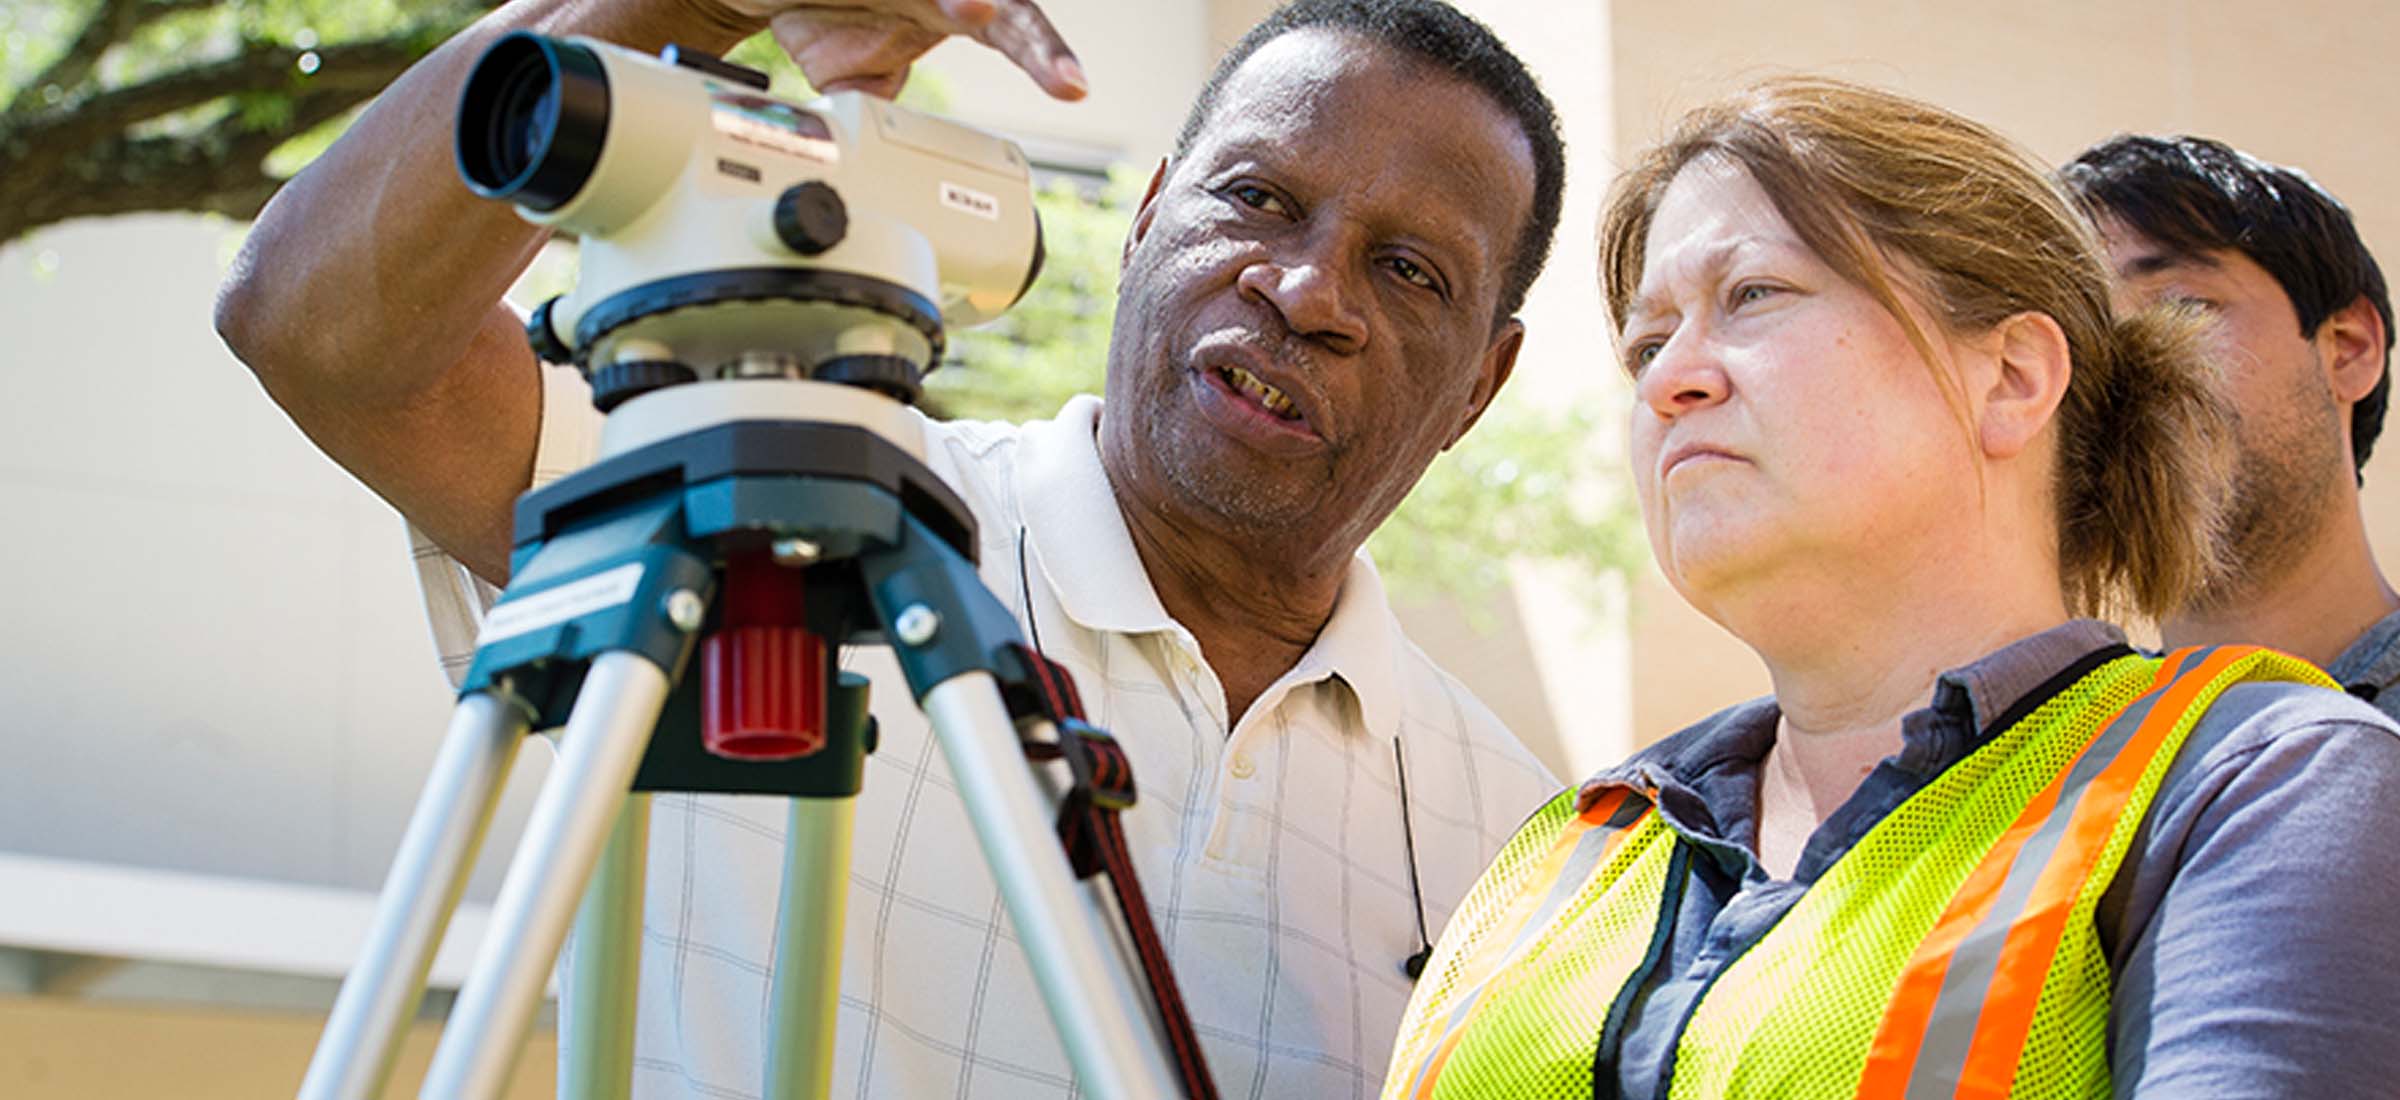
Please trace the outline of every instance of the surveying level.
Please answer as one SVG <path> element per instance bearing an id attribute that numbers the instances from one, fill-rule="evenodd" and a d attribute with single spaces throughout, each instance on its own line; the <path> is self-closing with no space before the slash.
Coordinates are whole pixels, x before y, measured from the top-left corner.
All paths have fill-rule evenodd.
<path id="1" fill-rule="evenodd" d="M 764 96 L 765 75 L 672 47 L 658 60 L 598 42 L 512 34 L 491 46 L 467 81 L 457 135 L 461 173 L 477 191 L 583 235 L 580 283 L 527 323 L 537 353 L 584 369 L 605 419 L 600 460 L 518 501 L 510 583 L 489 612 L 452 721 L 385 886 L 361 961 L 345 981 L 301 1091 L 309 1099 L 378 1095 L 515 754 L 528 732 L 561 727 L 558 762 L 541 790 L 425 1082 L 424 1097 L 491 1098 L 504 1088 L 571 920 L 577 929 L 563 1016 L 562 1096 L 628 1095 L 649 791 L 770 794 L 792 798 L 770 1005 L 768 1097 L 821 1097 L 830 1083 L 853 804 L 874 739 L 863 679 L 838 669 L 839 646 L 889 643 L 932 726 L 1082 1088 L 1099 1097 L 1214 1096 L 1114 818 L 1134 800 L 1131 772 L 1114 740 L 1086 724 L 1066 672 L 1020 642 L 1016 623 L 975 573 L 975 518 L 925 463 L 922 421 L 904 406 L 941 353 L 944 325 L 990 319 L 1019 297 L 1041 263 L 1029 168 L 1014 144 L 852 93 L 802 105 Z M 1107 919 L 1121 914 L 1149 988 L 1142 993 Z M 1103 871 L 1114 889 L 1111 905 L 1077 881 Z"/>

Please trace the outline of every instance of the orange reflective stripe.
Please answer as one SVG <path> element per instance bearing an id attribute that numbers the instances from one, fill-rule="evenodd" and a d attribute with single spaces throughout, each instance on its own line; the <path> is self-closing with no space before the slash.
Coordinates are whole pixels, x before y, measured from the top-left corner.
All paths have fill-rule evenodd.
<path id="1" fill-rule="evenodd" d="M 1986 919 L 2017 852 L 2051 811 L 2061 790 L 2056 780 L 2036 796 L 1983 860 L 1975 867 L 1906 966 L 1874 1039 L 1856 1093 L 1861 1098 L 1899 1097 L 1907 1086 L 1957 946 Z"/>
<path id="2" fill-rule="evenodd" d="M 1453 1023 L 1419 1071 L 1408 1094 L 1409 1100 L 1431 1100 L 1442 1069 L 1465 1034 L 1465 1029 Z"/>
<path id="3" fill-rule="evenodd" d="M 1458 982 L 1456 1002 L 1446 1011 L 1442 1035 L 1412 1075 L 1405 1094 L 1413 1100 L 1432 1097 L 1441 1069 L 1464 1035 L 1468 1023 L 1491 978 L 1509 966 L 1540 938 L 1539 933 L 1556 913 L 1609 864 L 1610 859 L 1649 810 L 1649 801 L 1630 788 L 1613 788 L 1569 820 L 1527 883 L 1548 883 L 1548 888 L 1522 891 L 1480 945 Z M 1585 843 L 1594 830 L 1606 830 L 1595 850 Z"/>
<path id="4" fill-rule="evenodd" d="M 2033 798 L 1964 881 L 1906 967 L 1875 1036 L 1857 1090 L 1859 1098 L 1900 1096 L 1908 1083 L 1957 948 L 1966 937 L 1986 920 L 2018 853 L 2051 814 L 2072 768 L 2065 770 Z M 2188 651 L 2179 651 L 2161 664 L 2148 691 L 2153 692 L 2173 681 Z M 2121 711 L 2099 726 L 2104 732 L 2125 712 Z M 2126 706 L 2127 711 L 2140 705 L 2147 693 Z"/>
<path id="5" fill-rule="evenodd" d="M 2071 909 L 2127 803 L 2159 747 L 2203 691 L 2230 666 L 2257 650 L 2233 645 L 2204 652 L 2165 691 L 2128 742 L 2102 770 L 2076 805 L 2058 855 L 2046 863 L 2028 907 L 2010 926 L 1965 1064 L 1961 1067 L 1959 1096 L 2005 1098 L 2014 1080 L 2022 1050 Z"/>
<path id="6" fill-rule="evenodd" d="M 2256 651 L 2253 647 L 2178 651 L 2163 661 L 2148 691 L 2107 720 L 2076 760 L 2033 799 L 1972 871 L 1909 961 L 1875 1036 L 1856 1094 L 1861 1097 L 2006 1097 L 2040 996 L 2071 910 L 2140 778 L 2196 696 L 2235 662 Z"/>

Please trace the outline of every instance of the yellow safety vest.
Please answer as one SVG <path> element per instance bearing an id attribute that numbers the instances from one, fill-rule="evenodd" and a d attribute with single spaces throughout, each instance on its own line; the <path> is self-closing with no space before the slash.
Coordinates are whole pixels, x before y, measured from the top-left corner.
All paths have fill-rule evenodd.
<path id="1" fill-rule="evenodd" d="M 2257 679 L 2335 687 L 2321 671 L 2297 659 L 2255 647 L 2212 647 L 2108 660 L 2042 702 L 1878 821 L 1762 938 L 1712 980 L 1679 1033 L 1668 1090 L 1672 1100 L 2107 1096 L 2110 971 L 2092 919 L 2187 732 L 2227 686 Z M 1385 1100 L 1584 1100 L 1615 1073 L 1615 1045 L 1632 992 L 1663 953 L 1690 849 L 1651 807 L 1655 793 L 1614 786 L 1578 808 L 1575 792 L 1560 795 L 1517 832 L 1453 917 L 1407 1010 L 1383 1094 Z"/>

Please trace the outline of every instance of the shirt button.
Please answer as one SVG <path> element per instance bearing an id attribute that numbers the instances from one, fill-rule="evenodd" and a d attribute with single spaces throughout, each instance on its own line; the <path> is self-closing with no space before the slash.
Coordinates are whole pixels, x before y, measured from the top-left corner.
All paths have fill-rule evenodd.
<path id="1" fill-rule="evenodd" d="M 1247 754 L 1236 754 L 1232 760 L 1230 769 L 1233 776 L 1238 779 L 1249 779 L 1255 774 L 1255 763 Z"/>

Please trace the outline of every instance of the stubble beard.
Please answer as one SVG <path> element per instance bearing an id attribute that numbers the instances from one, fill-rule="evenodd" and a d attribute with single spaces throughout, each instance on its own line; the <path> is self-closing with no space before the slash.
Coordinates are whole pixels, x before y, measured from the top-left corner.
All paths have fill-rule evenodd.
<path id="1" fill-rule="evenodd" d="M 1240 444 L 1212 438 L 1214 431 L 1193 410 L 1181 416 L 1162 408 L 1148 438 L 1164 443 L 1156 457 L 1166 478 L 1185 501 L 1231 529 L 1255 536 L 1289 535 L 1312 520 L 1326 501 L 1320 487 L 1303 484 L 1296 471 L 1275 469 L 1268 462 L 1230 464 L 1210 452 L 1239 449 Z"/>
<path id="2" fill-rule="evenodd" d="M 2342 449 L 2338 406 L 2320 389 L 2292 394 L 2295 419 L 2264 431 L 2243 427 L 2226 523 L 2219 540 L 2228 572 L 2200 589 L 2191 601 L 2194 611 L 2225 612 L 2272 589 L 2304 562 L 2325 528 L 2327 515 L 2338 499 L 2335 479 L 2352 476 L 2350 457 Z"/>
<path id="3" fill-rule="evenodd" d="M 1105 415 L 1127 416 L 1123 458 L 1132 469 L 1146 469 L 1149 475 L 1135 478 L 1163 490 L 1168 499 L 1146 501 L 1145 507 L 1171 515 L 1178 512 L 1245 540 L 1288 538 L 1310 525 L 1328 498 L 1328 486 L 1305 483 L 1294 469 L 1277 469 L 1265 458 L 1241 454 L 1241 444 L 1220 437 L 1192 404 L 1184 386 L 1203 383 L 1165 361 L 1144 356 L 1158 374 L 1138 383 L 1146 389 L 1137 400 L 1109 400 Z"/>

